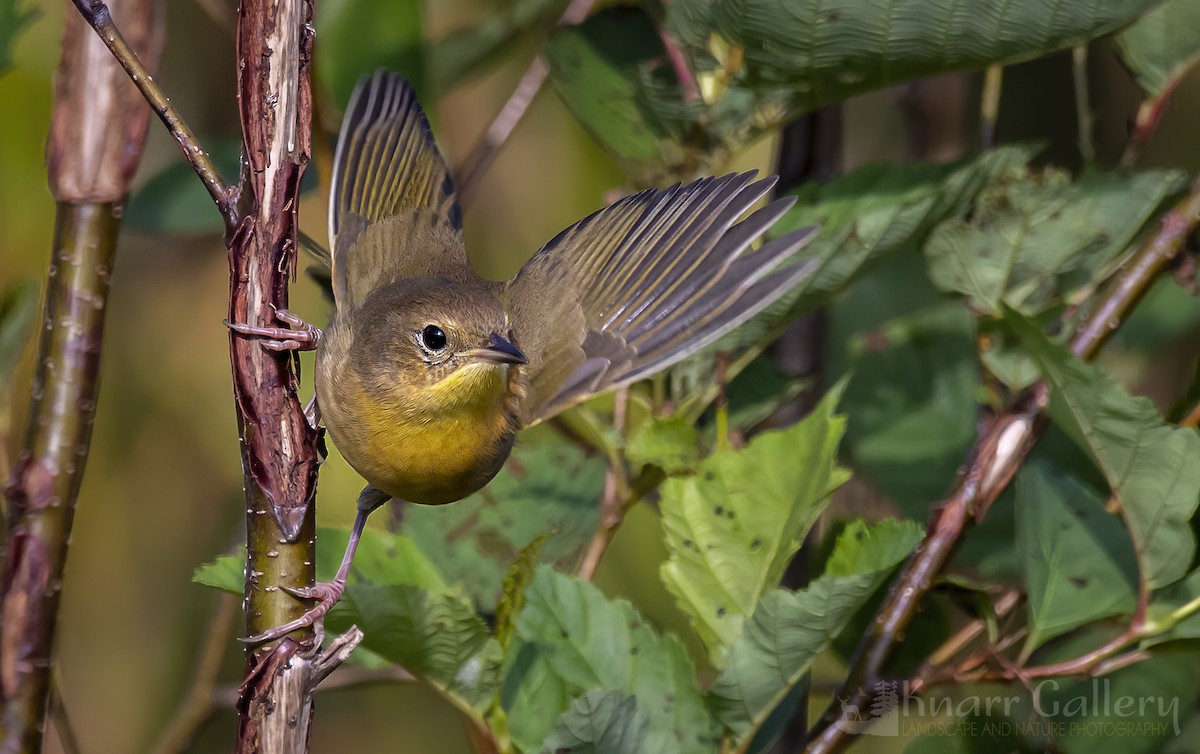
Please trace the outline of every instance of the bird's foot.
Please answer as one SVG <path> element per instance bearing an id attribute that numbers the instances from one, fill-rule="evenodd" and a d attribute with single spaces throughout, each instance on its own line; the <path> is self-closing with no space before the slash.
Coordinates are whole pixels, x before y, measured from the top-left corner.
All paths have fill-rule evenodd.
<path id="1" fill-rule="evenodd" d="M 286 309 L 276 309 L 276 318 L 289 326 L 285 328 L 258 326 L 241 323 L 231 323 L 227 320 L 222 322 L 232 330 L 244 335 L 265 338 L 262 347 L 276 351 L 315 350 L 322 334 L 320 329 L 308 323 Z"/>
<path id="2" fill-rule="evenodd" d="M 321 643 L 324 633 L 323 624 L 326 614 L 343 596 L 346 586 L 344 578 L 330 582 L 321 582 L 312 587 L 294 588 L 283 587 L 284 591 L 301 600 L 315 600 L 319 603 L 297 619 L 241 640 L 249 644 L 259 644 L 274 641 L 293 631 L 311 626 L 315 629 L 317 645 Z"/>

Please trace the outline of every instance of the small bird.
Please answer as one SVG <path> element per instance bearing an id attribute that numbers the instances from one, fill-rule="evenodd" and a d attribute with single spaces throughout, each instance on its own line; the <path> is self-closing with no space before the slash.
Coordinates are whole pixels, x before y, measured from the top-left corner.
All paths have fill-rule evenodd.
<path id="1" fill-rule="evenodd" d="M 301 618 L 248 639 L 267 642 L 319 621 L 341 596 L 368 514 L 392 497 L 419 504 L 450 504 L 482 488 L 498 473 L 510 453 L 517 432 L 590 397 L 646 378 L 693 354 L 770 305 L 814 271 L 816 260 L 794 260 L 816 229 L 803 228 L 753 247 L 754 242 L 792 206 L 794 198 L 777 199 L 738 223 L 739 218 L 770 191 L 777 179 L 754 180 L 754 172 L 701 179 L 686 185 L 632 194 L 574 224 L 546 244 L 507 282 L 486 281 L 473 272 L 464 249 L 461 212 L 451 177 L 411 86 L 399 75 L 381 71 L 358 82 L 344 117 L 335 154 L 329 215 L 334 313 L 323 332 L 281 309 L 278 317 L 290 327 L 229 326 L 242 334 L 267 338 L 269 349 L 316 349 L 316 406 L 327 431 L 346 460 L 366 481 L 346 553 L 334 581 L 290 593 L 319 603 Z"/>

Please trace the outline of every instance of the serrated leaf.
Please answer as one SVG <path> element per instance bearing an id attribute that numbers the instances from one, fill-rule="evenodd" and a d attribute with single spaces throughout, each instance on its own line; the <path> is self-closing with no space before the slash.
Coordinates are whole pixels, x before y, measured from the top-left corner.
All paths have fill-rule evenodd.
<path id="1" fill-rule="evenodd" d="M 543 754 L 643 754 L 650 720 L 639 707 L 637 699 L 618 691 L 606 692 L 596 690 L 578 698 L 556 722 L 553 731 L 542 747 Z"/>
<path id="2" fill-rule="evenodd" d="M 491 704 L 499 688 L 503 651 L 465 595 L 435 592 L 405 584 L 351 583 L 327 622 L 331 631 L 344 631 L 353 623 L 364 631 L 363 646 L 430 683 L 461 709 L 479 720 Z"/>
<path id="3" fill-rule="evenodd" d="M 439 92 L 443 92 L 479 72 L 511 50 L 520 37 L 527 32 L 547 27 L 557 19 L 568 4 L 568 0 L 517 0 L 504 3 L 485 14 L 473 25 L 456 30 L 433 43 L 429 51 L 429 65 L 432 87 Z"/>
<path id="4" fill-rule="evenodd" d="M 23 279 L 12 282 L 0 295 L 0 404 L 4 403 L 7 392 L 5 388 L 14 369 L 22 356 L 25 345 L 33 330 L 33 323 L 37 314 L 40 294 L 40 285 L 34 279 Z"/>
<path id="5" fill-rule="evenodd" d="M 976 310 L 999 316 L 1002 303 L 1032 316 L 1079 285 L 1091 281 L 1092 274 L 1103 270 L 1122 252 L 1160 205 L 1185 185 L 1185 176 L 1177 171 L 1151 171 L 1130 176 L 1087 171 L 1073 184 L 1067 172 L 1047 170 L 996 183 L 981 193 L 968 215 L 947 221 L 934 230 L 924 247 L 931 279 L 941 290 L 964 294 Z"/>
<path id="6" fill-rule="evenodd" d="M 663 172 L 663 165 L 680 165 L 684 160 L 680 147 L 698 109 L 684 102 L 678 80 L 670 66 L 663 64 L 666 54 L 652 18 L 643 10 L 630 6 L 616 6 L 599 11 L 580 25 L 559 29 L 549 40 L 544 50 L 554 84 L 566 105 L 596 140 L 634 172 L 643 175 L 636 183 L 652 182 L 650 175 Z"/>
<path id="7" fill-rule="evenodd" d="M 1104 511 L 1104 501 L 1074 477 L 1057 471 L 1045 463 L 1026 464 L 1016 480 L 1017 545 L 1028 593 L 1029 631 L 1022 654 L 1025 658 L 1045 642 L 1095 620 L 1132 612 L 1137 603 L 1137 564 L 1127 532 L 1118 517 Z"/>
<path id="8" fill-rule="evenodd" d="M 520 552 L 509 568 L 502 585 L 502 593 L 495 611 L 495 635 L 502 648 L 507 648 L 514 634 L 516 618 L 524 607 L 526 590 L 531 582 L 541 556 L 548 534 L 543 534 L 535 539 Z"/>
<path id="9" fill-rule="evenodd" d="M 1099 368 L 1085 363 L 1049 341 L 1036 325 L 1009 309 L 1005 314 L 1005 323 L 1018 335 L 1025 349 L 1032 355 L 1051 388 L 1050 417 L 1088 451 L 1117 497 L 1134 539 L 1142 575 L 1151 589 L 1167 586 L 1184 576 L 1195 552 L 1196 544 L 1190 521 L 1197 507 L 1200 484 L 1200 435 L 1194 429 L 1179 429 L 1166 424 L 1148 399 L 1132 397 Z"/>
<path id="10" fill-rule="evenodd" d="M 12 49 L 18 36 L 39 14 L 36 10 L 28 8 L 22 8 L 22 0 L 0 0 L 0 75 L 4 74 L 12 66 Z"/>
<path id="11" fill-rule="evenodd" d="M 425 35 L 423 25 L 423 3 L 419 0 L 390 0 L 384 3 L 373 0 L 326 0 L 316 5 L 315 26 L 320 52 L 315 58 L 315 71 L 319 85 L 332 96 L 338 106 L 345 106 L 359 78 L 378 68 L 398 72 L 409 80 L 420 94 L 425 94 Z"/>
<path id="12" fill-rule="evenodd" d="M 540 560 L 571 570 L 594 533 L 598 520 L 605 465 L 603 459 L 584 456 L 582 451 L 567 442 L 541 445 L 519 445 L 501 473 L 483 490 L 451 506 L 406 506 L 399 531 L 415 541 L 448 580 L 463 585 L 481 610 L 491 610 L 500 598 L 503 575 L 522 549 L 543 534 L 549 533 Z"/>
<path id="13" fill-rule="evenodd" d="M 776 707 L 809 670 L 816 656 L 825 650 L 870 596 L 884 583 L 896 565 L 903 561 L 921 539 L 922 527 L 911 521 L 885 520 L 871 527 L 856 519 L 841 535 L 822 575 L 798 593 L 776 588 L 765 596 L 739 638 L 730 647 L 728 659 L 710 695 L 711 705 L 718 718 L 732 731 L 737 745 L 749 740 Z"/>
<path id="14" fill-rule="evenodd" d="M 721 666 L 726 648 L 735 640 L 766 589 L 778 583 L 781 573 L 826 505 L 832 492 L 849 478 L 849 473 L 836 465 L 837 448 L 845 428 L 845 418 L 834 414 L 843 386 L 833 388 L 809 416 L 786 430 L 761 433 L 742 450 L 722 450 L 705 459 L 694 476 L 669 479 L 662 485 L 660 506 L 669 558 L 661 567 L 661 576 L 705 644 L 714 665 Z"/>
<path id="15" fill-rule="evenodd" d="M 636 697 L 649 719 L 645 751 L 686 754 L 715 750 L 720 736 L 707 712 L 695 680 L 692 663 L 677 637 L 658 635 L 625 600 L 608 601 L 594 585 L 541 566 L 527 593 L 527 604 L 518 619 L 517 630 L 522 640 L 534 645 L 566 687 L 576 695 L 590 690 L 619 691 Z"/>
<path id="16" fill-rule="evenodd" d="M 923 76 L 1027 60 L 1070 47 L 1121 28 L 1154 5 L 1156 0 L 1066 0 L 1049 4 L 1041 0 L 1014 0 L 1001 4 L 986 0 L 960 0 L 950 8 L 933 0 L 825 0 L 820 3 L 797 4 L 791 0 L 677 0 L 668 5 L 667 25 L 690 50 L 700 72 L 701 85 L 716 101 L 710 118 L 727 140 L 740 142 L 751 135 L 827 104 L 852 95 Z"/>
<path id="17" fill-rule="evenodd" d="M 700 460 L 699 442 L 695 426 L 683 417 L 678 415 L 662 419 L 652 417 L 637 427 L 631 434 L 627 443 L 625 453 L 627 461 L 635 468 L 650 465 L 657 466 L 668 474 L 678 474 L 694 469 Z"/>
<path id="18" fill-rule="evenodd" d="M 1200 3 L 1196 0 L 1166 0 L 1115 37 L 1122 59 L 1133 73 L 1142 88 L 1150 98 L 1158 98 L 1171 89 L 1200 62 Z"/>
<path id="19" fill-rule="evenodd" d="M 192 582 L 239 595 L 243 593 L 245 560 L 244 551 L 242 547 L 243 555 L 221 556 L 212 562 L 204 564 L 196 568 L 192 576 Z"/>

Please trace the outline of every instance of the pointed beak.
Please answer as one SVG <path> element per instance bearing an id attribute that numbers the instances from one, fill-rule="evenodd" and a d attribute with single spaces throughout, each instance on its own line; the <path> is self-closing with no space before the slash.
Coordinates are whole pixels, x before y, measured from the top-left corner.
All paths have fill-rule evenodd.
<path id="1" fill-rule="evenodd" d="M 471 353 L 478 358 L 498 364 L 515 365 L 523 365 L 528 364 L 528 360 L 524 353 L 503 338 L 496 334 L 491 334 L 489 345 L 483 348 L 473 350 Z"/>

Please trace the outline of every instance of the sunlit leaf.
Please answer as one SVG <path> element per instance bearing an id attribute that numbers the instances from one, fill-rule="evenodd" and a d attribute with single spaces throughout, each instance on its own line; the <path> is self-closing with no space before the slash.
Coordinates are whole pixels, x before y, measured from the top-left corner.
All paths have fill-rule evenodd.
<path id="1" fill-rule="evenodd" d="M 840 537 L 822 575 L 798 593 L 776 588 L 765 596 L 740 636 L 729 649 L 728 660 L 711 693 L 712 706 L 717 716 L 733 733 L 737 743 L 749 740 L 781 701 L 808 671 L 817 655 L 824 651 L 868 598 L 884 583 L 894 568 L 907 557 L 922 537 L 921 526 L 909 521 L 886 520 L 870 527 L 859 520 L 851 523 Z"/>
<path id="2" fill-rule="evenodd" d="M 1185 176 L 1177 171 L 1154 171 L 1130 175 L 1089 171 L 1072 183 L 1065 171 L 1048 170 L 995 183 L 980 194 L 969 214 L 943 223 L 933 232 L 925 246 L 931 280 L 945 291 L 963 293 L 977 310 L 999 316 L 1002 303 L 1033 315 L 1073 288 L 1089 282 L 1122 252 L 1157 208 L 1185 185 Z"/>
<path id="3" fill-rule="evenodd" d="M 596 140 L 635 173 L 651 174 L 663 171 L 663 164 L 679 165 L 685 160 L 680 151 L 696 107 L 684 103 L 677 78 L 666 60 L 665 51 L 653 21 L 645 11 L 631 6 L 617 6 L 598 12 L 581 25 L 561 29 L 552 36 L 545 48 L 553 82 L 565 103 Z M 648 177 L 638 183 L 653 180 Z"/>
<path id="4" fill-rule="evenodd" d="M 1197 546 L 1190 522 L 1196 510 L 1200 485 L 1200 435 L 1194 429 L 1180 429 L 1167 425 L 1147 398 L 1134 398 L 1097 367 L 1085 363 L 1049 341 L 1037 325 L 1009 310 L 1005 315 L 1006 324 L 1018 334 L 1024 347 L 1037 362 L 1051 389 L 1050 416 L 1088 452 L 1103 473 L 1117 498 L 1133 535 L 1142 573 L 1151 588 L 1163 587 L 1181 578 L 1187 571 Z"/>
<path id="5" fill-rule="evenodd" d="M 700 462 L 700 451 L 696 429 L 693 423 L 680 416 L 675 416 L 664 419 L 650 418 L 631 433 L 626 448 L 626 458 L 634 468 L 646 465 L 656 465 L 668 474 L 681 473 L 693 469 Z"/>
<path id="6" fill-rule="evenodd" d="M 834 490 L 848 479 L 850 474 L 836 465 L 837 448 L 845 429 L 845 419 L 833 413 L 843 390 L 840 385 L 829 393 L 808 417 L 786 430 L 766 432 L 755 437 L 744 449 L 718 451 L 703 461 L 694 476 L 668 479 L 661 488 L 661 511 L 669 556 L 660 573 L 707 647 L 713 663 L 720 666 L 726 649 L 741 632 L 743 621 L 752 614 L 764 592 L 775 584 Z"/>
<path id="7" fill-rule="evenodd" d="M 605 465 L 603 459 L 584 456 L 581 450 L 568 443 L 518 446 L 502 472 L 486 488 L 462 501 L 443 506 L 405 506 L 400 531 L 414 540 L 449 581 L 463 584 L 481 610 L 491 610 L 500 598 L 503 576 L 518 554 L 540 535 L 549 534 L 541 554 L 541 560 L 564 569 L 573 569 L 597 526 Z"/>
<path id="8" fill-rule="evenodd" d="M 1137 598 L 1137 563 L 1128 534 L 1119 517 L 1105 512 L 1103 500 L 1076 479 L 1041 463 L 1025 465 L 1017 479 L 1017 546 L 1028 592 L 1029 631 L 1023 652 L 1027 656 L 1046 641 L 1092 621 L 1133 611 Z"/>
<path id="9" fill-rule="evenodd" d="M 1015 0 L 1000 4 L 987 0 L 960 0 L 950 8 L 933 0 L 825 0 L 820 3 L 796 3 L 789 0 L 677 0 L 668 5 L 668 25 L 693 53 L 703 84 L 717 100 L 712 118 L 716 129 L 734 141 L 851 95 L 923 76 L 1032 59 L 1117 30 L 1154 5 L 1156 0 L 1066 0 L 1049 4 L 1040 0 Z"/>
<path id="10" fill-rule="evenodd" d="M 595 690 L 577 699 L 565 713 L 556 721 L 553 732 L 542 747 L 543 754 L 640 754 L 645 751 L 649 722 L 647 715 L 640 709 L 637 698 L 615 691 L 607 692 Z"/>
<path id="11" fill-rule="evenodd" d="M 1139 84 L 1150 98 L 1159 97 L 1172 88 L 1192 69 L 1200 62 L 1200 3 L 1196 0 L 1166 0 L 1115 37 L 1122 59 L 1134 74 Z"/>
<path id="12" fill-rule="evenodd" d="M 719 736 L 701 698 L 692 664 L 679 640 L 672 635 L 661 636 L 648 625 L 627 601 L 608 601 L 596 587 L 584 581 L 555 572 L 544 566 L 538 570 L 527 593 L 527 603 L 518 620 L 517 629 L 521 639 L 535 646 L 568 689 L 577 695 L 592 690 L 619 691 L 636 697 L 649 719 L 645 751 L 685 754 L 714 750 Z"/>

